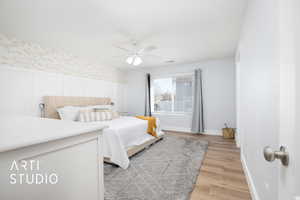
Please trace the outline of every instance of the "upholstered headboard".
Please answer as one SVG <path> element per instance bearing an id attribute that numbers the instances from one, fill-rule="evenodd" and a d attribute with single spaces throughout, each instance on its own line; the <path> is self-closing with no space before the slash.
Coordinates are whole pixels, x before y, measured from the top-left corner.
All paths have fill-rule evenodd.
<path id="1" fill-rule="evenodd" d="M 60 119 L 58 113 L 56 109 L 61 107 L 68 106 L 80 106 L 99 105 L 108 105 L 111 103 L 111 99 L 109 98 L 95 97 L 82 97 L 64 96 L 44 96 L 43 98 L 43 102 L 45 106 L 44 109 L 44 114 L 46 118 Z"/>

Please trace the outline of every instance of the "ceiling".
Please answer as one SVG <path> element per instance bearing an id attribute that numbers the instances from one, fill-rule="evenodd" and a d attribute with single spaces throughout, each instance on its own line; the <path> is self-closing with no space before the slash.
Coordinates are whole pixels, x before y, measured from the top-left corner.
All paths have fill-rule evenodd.
<path id="1" fill-rule="evenodd" d="M 165 59 L 157 57 L 143 57 L 144 62 L 139 67 L 150 67 L 170 65 L 164 61 L 171 59 L 175 60 L 175 64 L 185 64 L 204 60 L 221 58 L 233 56 L 238 42 L 246 0 L 137 0 L 29 0 L 0 0 L 0 33 L 30 42 L 34 42 L 46 47 L 61 49 L 78 56 L 107 67 L 127 68 L 132 67 L 125 62 L 127 54 L 123 51 L 114 47 L 116 45 L 132 49 L 131 41 L 136 40 L 140 47 L 152 45 L 158 47 L 150 53 L 161 56 Z"/>

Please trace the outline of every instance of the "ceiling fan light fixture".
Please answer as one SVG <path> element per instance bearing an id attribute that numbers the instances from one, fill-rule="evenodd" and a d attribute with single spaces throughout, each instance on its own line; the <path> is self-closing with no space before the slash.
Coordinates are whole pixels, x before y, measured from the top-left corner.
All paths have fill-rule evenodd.
<path id="1" fill-rule="evenodd" d="M 127 63 L 131 65 L 132 63 L 133 65 L 134 57 L 133 56 L 129 56 L 126 60 Z"/>
<path id="2" fill-rule="evenodd" d="M 141 57 L 137 56 L 136 56 L 133 62 L 133 65 L 136 66 L 140 65 L 143 61 L 142 61 Z"/>

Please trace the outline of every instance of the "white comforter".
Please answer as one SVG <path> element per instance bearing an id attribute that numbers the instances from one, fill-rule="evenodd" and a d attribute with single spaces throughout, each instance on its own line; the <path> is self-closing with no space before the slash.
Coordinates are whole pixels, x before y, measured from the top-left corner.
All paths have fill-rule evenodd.
<path id="1" fill-rule="evenodd" d="M 135 145 L 139 145 L 149 140 L 155 138 L 148 134 L 147 131 L 148 122 L 146 120 L 142 120 L 135 117 L 121 117 L 110 121 L 92 122 L 89 123 L 100 123 L 104 125 L 108 125 L 110 127 L 103 130 L 103 136 L 104 140 L 103 143 L 104 157 L 108 157 L 114 163 L 118 165 L 124 169 L 127 169 L 129 165 L 129 159 L 127 153 L 127 149 Z M 159 127 L 159 120 L 157 120 L 157 127 L 158 125 L 157 132 L 160 136 L 162 133 Z"/>

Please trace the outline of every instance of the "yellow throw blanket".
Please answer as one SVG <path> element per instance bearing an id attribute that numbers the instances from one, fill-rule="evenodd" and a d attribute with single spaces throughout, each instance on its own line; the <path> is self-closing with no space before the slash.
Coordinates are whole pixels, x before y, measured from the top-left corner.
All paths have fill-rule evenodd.
<path id="1" fill-rule="evenodd" d="M 151 135 L 155 137 L 157 137 L 156 129 L 157 127 L 156 123 L 156 119 L 155 117 L 141 116 L 135 116 L 138 118 L 143 120 L 147 120 L 148 122 L 148 127 L 147 132 Z"/>

